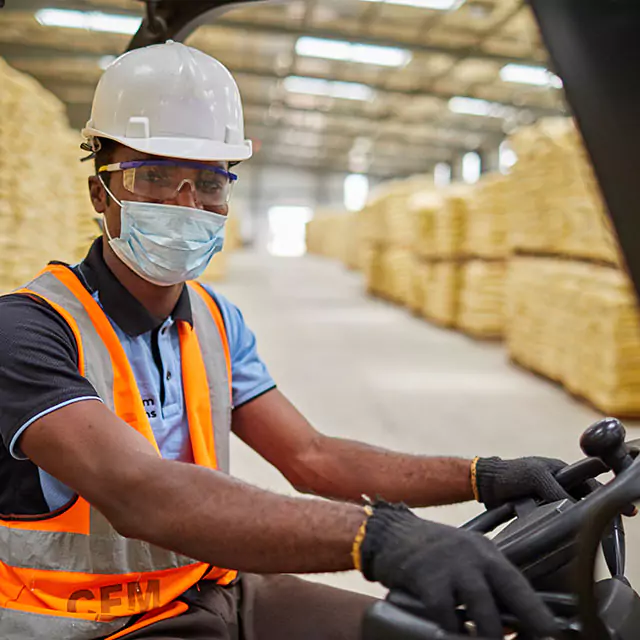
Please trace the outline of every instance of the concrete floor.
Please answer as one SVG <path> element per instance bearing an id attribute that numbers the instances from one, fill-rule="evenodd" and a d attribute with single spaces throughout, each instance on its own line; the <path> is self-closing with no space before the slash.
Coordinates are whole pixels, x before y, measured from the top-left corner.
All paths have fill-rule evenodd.
<path id="1" fill-rule="evenodd" d="M 513 456 L 541 455 L 573 461 L 582 457 L 577 441 L 583 429 L 601 416 L 571 398 L 555 386 L 508 365 L 502 345 L 477 342 L 459 334 L 432 326 L 399 308 L 364 296 L 361 277 L 330 261 L 314 257 L 278 258 L 243 252 L 232 255 L 229 278 L 215 287 L 240 307 L 258 339 L 259 351 L 279 387 L 322 432 L 349 437 L 407 452 L 464 456 L 487 455 Z M 292 490 L 280 474 L 237 440 L 233 440 L 232 473 L 259 486 L 292 494 Z M 481 511 L 476 503 L 423 510 L 424 516 L 456 526 Z M 627 521 L 628 576 L 640 582 L 640 540 L 640 521 Z M 328 583 L 377 595 L 384 592 L 354 573 L 313 577 Z M 629 426 L 630 437 L 640 437 L 640 426 Z"/>

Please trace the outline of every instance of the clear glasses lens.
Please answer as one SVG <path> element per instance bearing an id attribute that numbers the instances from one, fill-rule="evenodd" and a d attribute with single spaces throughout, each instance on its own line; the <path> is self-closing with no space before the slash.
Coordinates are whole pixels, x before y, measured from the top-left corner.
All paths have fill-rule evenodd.
<path id="1" fill-rule="evenodd" d="M 185 183 L 189 183 L 194 191 L 197 199 L 204 207 L 214 207 L 227 204 L 231 194 L 233 183 L 229 177 L 213 170 L 191 168 L 176 166 L 143 166 L 123 170 L 123 185 L 130 192 L 141 197 L 162 201 L 173 199 Z"/>

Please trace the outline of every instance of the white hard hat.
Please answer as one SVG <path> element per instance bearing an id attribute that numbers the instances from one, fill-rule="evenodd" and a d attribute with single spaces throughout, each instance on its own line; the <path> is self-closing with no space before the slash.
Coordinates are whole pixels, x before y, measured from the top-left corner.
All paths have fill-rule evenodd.
<path id="1" fill-rule="evenodd" d="M 195 160 L 246 160 L 252 156 L 251 140 L 245 140 L 242 105 L 238 88 L 231 74 L 220 62 L 198 50 L 169 40 L 166 44 L 153 45 L 134 50 L 119 57 L 106 69 L 99 82 L 95 92 L 90 119 L 81 133 L 92 143 L 95 137 L 112 139 L 126 146 L 149 154 Z"/>

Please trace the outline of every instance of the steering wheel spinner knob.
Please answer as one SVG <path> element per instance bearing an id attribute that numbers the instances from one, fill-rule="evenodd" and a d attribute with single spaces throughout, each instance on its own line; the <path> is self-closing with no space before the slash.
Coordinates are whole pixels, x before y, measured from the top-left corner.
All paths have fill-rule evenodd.
<path id="1" fill-rule="evenodd" d="M 622 423 L 614 418 L 604 418 L 591 425 L 583 434 L 580 440 L 581 449 L 587 456 L 599 458 L 613 471 L 617 474 L 627 468 L 633 460 L 625 444 L 626 431 Z"/>

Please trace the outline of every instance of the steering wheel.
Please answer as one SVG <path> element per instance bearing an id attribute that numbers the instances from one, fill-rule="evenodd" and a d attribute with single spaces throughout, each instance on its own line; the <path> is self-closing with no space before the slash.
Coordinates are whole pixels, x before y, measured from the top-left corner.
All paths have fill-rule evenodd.
<path id="1" fill-rule="evenodd" d="M 557 480 L 570 494 L 590 480 L 610 471 L 616 475 L 613 480 L 578 500 L 543 503 L 527 498 L 485 512 L 463 525 L 464 529 L 487 534 L 508 523 L 493 539 L 497 546 L 524 574 L 555 615 L 566 637 L 594 640 L 634 640 L 640 637 L 640 599 L 625 577 L 625 547 L 624 528 L 621 515 L 633 501 L 640 499 L 640 440 L 625 442 L 625 429 L 617 419 L 606 418 L 590 426 L 581 437 L 580 444 L 586 458 L 566 467 L 556 475 Z M 401 592 L 391 591 L 385 600 L 375 603 L 364 616 L 363 640 L 461 640 L 473 634 L 467 621 L 464 609 L 458 609 L 460 627 L 457 635 L 449 634 L 427 619 L 420 601 Z M 611 577 L 594 585 L 593 566 L 600 545 Z M 519 621 L 506 613 L 502 616 L 504 627 L 519 632 Z"/>

